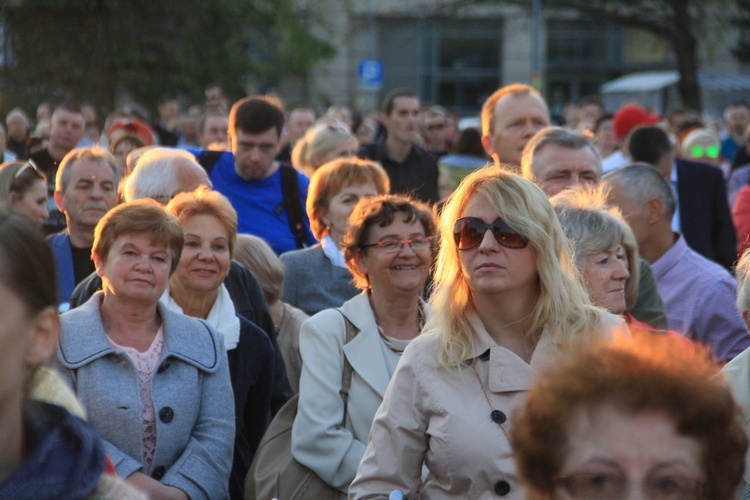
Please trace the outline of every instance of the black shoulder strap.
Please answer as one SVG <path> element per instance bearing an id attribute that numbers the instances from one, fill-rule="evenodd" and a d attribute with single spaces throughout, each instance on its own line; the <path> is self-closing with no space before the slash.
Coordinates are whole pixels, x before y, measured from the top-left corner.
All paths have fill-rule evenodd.
<path id="1" fill-rule="evenodd" d="M 280 167 L 281 182 L 284 207 L 286 211 L 290 228 L 295 238 L 297 244 L 297 248 L 300 249 L 304 247 L 306 232 L 304 221 L 304 209 L 301 204 L 298 177 L 298 173 L 292 166 L 282 163 Z"/>
<path id="2" fill-rule="evenodd" d="M 215 164 L 224 152 L 222 151 L 217 151 L 205 150 L 197 157 L 197 162 L 205 169 L 207 173 L 210 173 Z"/>

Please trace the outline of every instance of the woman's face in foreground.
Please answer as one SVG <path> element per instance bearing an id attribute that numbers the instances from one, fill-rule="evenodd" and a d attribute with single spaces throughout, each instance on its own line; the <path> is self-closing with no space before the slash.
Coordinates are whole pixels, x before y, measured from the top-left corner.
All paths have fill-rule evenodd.
<path id="1" fill-rule="evenodd" d="M 625 285 L 630 276 L 627 256 L 622 245 L 616 245 L 608 249 L 582 257 L 581 268 L 581 275 L 592 302 L 596 305 L 602 307 L 615 314 L 623 314 L 626 308 Z"/>
<path id="2" fill-rule="evenodd" d="M 702 447 L 695 439 L 678 434 L 673 419 L 662 412 L 647 410 L 632 413 L 607 404 L 591 408 L 579 409 L 568 424 L 568 445 L 553 498 L 560 499 L 629 499 L 687 500 L 700 498 L 700 487 L 704 477 L 701 463 Z"/>
<path id="3" fill-rule="evenodd" d="M 107 256 L 103 260 L 96 256 L 95 261 L 98 275 L 102 277 L 105 294 L 128 300 L 143 302 L 147 304 L 156 304 L 166 288 L 170 272 L 172 254 L 165 245 L 153 243 L 151 233 L 122 234 L 112 244 Z"/>

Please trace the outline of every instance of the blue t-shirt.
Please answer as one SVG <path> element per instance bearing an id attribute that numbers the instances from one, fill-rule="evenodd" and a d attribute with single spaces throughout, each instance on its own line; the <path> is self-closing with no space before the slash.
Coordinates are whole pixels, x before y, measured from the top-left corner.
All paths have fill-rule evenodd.
<path id="1" fill-rule="evenodd" d="M 214 189 L 220 192 L 229 199 L 238 215 L 238 233 L 250 234 L 263 238 L 273 249 L 278 254 L 297 249 L 296 240 L 290 228 L 287 213 L 283 206 L 283 198 L 281 182 L 281 174 L 279 169 L 269 177 L 258 181 L 247 181 L 236 174 L 232 152 L 225 152 L 217 160 L 209 174 Z M 306 233 L 305 244 L 309 246 L 317 242 L 310 230 L 309 220 L 305 211 L 309 180 L 304 174 L 298 172 L 298 177 L 301 206 L 303 210 Z M 190 150 L 198 158 L 202 151 Z"/>

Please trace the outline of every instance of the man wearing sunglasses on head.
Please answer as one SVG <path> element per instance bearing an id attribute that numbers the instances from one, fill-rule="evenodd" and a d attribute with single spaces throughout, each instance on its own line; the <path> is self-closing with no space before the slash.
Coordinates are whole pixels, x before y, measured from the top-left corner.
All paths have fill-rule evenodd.
<path id="1" fill-rule="evenodd" d="M 721 171 L 709 165 L 676 157 L 673 144 L 665 131 L 657 126 L 645 126 L 632 131 L 626 143 L 626 151 L 632 162 L 645 162 L 653 165 L 671 186 L 676 199 L 677 206 L 672 223 L 673 230 L 682 234 L 688 246 L 708 259 L 718 263 L 727 269 L 731 269 L 737 258 L 737 239 L 728 204 L 726 186 Z"/>
<path id="2" fill-rule="evenodd" d="M 588 185 L 592 187 L 600 183 L 602 175 L 602 161 L 594 145 L 589 138 L 581 133 L 559 127 L 547 127 L 536 133 L 525 147 L 522 155 L 521 170 L 523 176 L 539 185 L 550 198 L 564 189 Z M 655 279 L 648 263 L 640 258 L 639 265 L 639 275 L 638 298 L 635 305 L 627 311 L 634 317 L 655 328 L 662 329 L 667 327 L 667 318 L 664 304 L 657 291 Z"/>

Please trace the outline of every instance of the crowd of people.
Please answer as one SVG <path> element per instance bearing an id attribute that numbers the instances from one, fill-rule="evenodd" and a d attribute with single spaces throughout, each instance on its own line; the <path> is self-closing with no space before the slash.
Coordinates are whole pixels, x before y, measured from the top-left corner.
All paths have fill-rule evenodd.
<path id="1" fill-rule="evenodd" d="M 553 124 L 545 98 L 532 86 L 512 83 L 495 91 L 481 106 L 480 128 L 459 129 L 456 115 L 439 105 L 424 106 L 415 92 L 399 88 L 386 95 L 381 110 L 355 114 L 345 105 L 333 106 L 320 116 L 309 106 L 287 110 L 277 95 L 243 97 L 230 106 L 220 87 L 207 88 L 205 102 L 182 113 L 176 98 L 163 99 L 153 122 L 138 105 L 115 110 L 101 124 L 92 106 L 40 104 L 34 123 L 20 107 L 6 112 L 7 133 L 0 128 L 0 320 L 0 498 L 285 499 L 282 489 L 257 473 L 273 439 L 265 430 L 291 414 L 284 453 L 328 490 L 328 498 L 465 498 L 604 499 L 614 498 L 707 499 L 749 498 L 750 366 L 750 154 L 750 104 L 742 99 L 728 104 L 721 125 L 682 108 L 661 116 L 632 102 L 608 111 L 597 96 L 583 97 L 560 124 Z"/>

